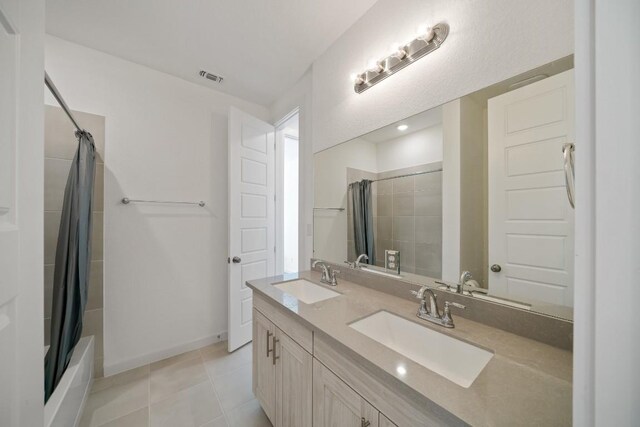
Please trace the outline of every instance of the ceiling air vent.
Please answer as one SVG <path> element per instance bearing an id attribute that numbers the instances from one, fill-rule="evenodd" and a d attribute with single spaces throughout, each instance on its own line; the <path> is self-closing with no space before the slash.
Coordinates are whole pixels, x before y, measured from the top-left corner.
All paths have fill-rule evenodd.
<path id="1" fill-rule="evenodd" d="M 218 83 L 222 83 L 223 79 L 223 77 L 210 73 L 202 69 L 199 73 L 200 76 Z"/>

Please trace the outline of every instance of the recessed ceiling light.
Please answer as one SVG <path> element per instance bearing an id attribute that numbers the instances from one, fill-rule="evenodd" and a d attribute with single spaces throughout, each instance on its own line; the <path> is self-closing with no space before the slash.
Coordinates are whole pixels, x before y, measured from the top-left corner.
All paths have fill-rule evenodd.
<path id="1" fill-rule="evenodd" d="M 404 130 L 408 129 L 408 125 L 404 124 L 397 126 L 397 129 L 400 131 L 406 131 Z"/>

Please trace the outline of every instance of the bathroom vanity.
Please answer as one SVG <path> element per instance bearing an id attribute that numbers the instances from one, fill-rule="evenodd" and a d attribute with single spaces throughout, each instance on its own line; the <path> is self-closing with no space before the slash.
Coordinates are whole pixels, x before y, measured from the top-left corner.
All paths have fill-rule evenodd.
<path id="1" fill-rule="evenodd" d="M 246 282 L 253 291 L 253 384 L 254 393 L 274 426 L 355 426 L 454 426 L 571 425 L 572 352 L 454 315 L 456 328 L 448 329 L 416 318 L 419 301 L 410 294 L 413 287 L 394 284 L 393 291 L 388 293 L 341 279 L 336 287 L 320 284 L 320 273 L 312 271 Z"/>

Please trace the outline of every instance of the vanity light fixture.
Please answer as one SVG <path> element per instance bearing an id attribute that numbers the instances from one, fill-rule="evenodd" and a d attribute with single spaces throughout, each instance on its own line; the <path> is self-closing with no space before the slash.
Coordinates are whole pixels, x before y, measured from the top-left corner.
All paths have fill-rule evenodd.
<path id="1" fill-rule="evenodd" d="M 397 125 L 397 129 L 400 131 L 404 131 L 408 129 L 408 125 L 404 124 L 402 124 L 398 126 Z"/>
<path id="2" fill-rule="evenodd" d="M 368 66 L 368 69 L 361 73 L 351 75 L 351 80 L 354 85 L 354 89 L 356 93 L 360 93 L 412 63 L 435 50 L 442 44 L 447 37 L 449 32 L 449 26 L 445 23 L 439 23 L 430 28 L 424 27 L 420 28 L 418 37 L 403 46 L 395 45 L 392 48 L 392 53 L 388 56 L 380 60 L 371 60 Z"/>

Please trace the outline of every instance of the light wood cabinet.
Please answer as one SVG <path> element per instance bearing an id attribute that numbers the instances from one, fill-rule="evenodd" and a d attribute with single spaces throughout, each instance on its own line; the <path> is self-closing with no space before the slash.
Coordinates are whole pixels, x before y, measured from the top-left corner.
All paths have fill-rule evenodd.
<path id="1" fill-rule="evenodd" d="M 277 354 L 276 367 L 276 427 L 312 427 L 312 356 L 299 345 L 279 329 L 276 329 L 277 344 L 276 349 Z"/>
<path id="2" fill-rule="evenodd" d="M 413 412 L 401 398 L 388 394 L 383 385 L 378 386 L 370 381 L 366 374 L 360 372 L 360 368 L 345 359 L 339 359 L 334 349 L 313 333 L 311 329 L 258 295 L 254 294 L 253 305 L 253 392 L 274 427 L 398 427 L 378 409 L 384 410 L 399 426 L 430 425 L 438 426 L 442 424 L 429 422 Z M 366 393 L 375 390 L 374 396 Z M 380 401 L 380 396 L 384 396 L 384 400 Z"/>
<path id="3" fill-rule="evenodd" d="M 258 311 L 254 309 L 253 314 L 253 391 L 270 421 L 275 425 L 276 415 L 276 370 L 272 359 L 273 343 L 276 331 L 276 326 Z"/>
<path id="4" fill-rule="evenodd" d="M 379 427 L 397 427 L 397 425 L 388 419 L 384 414 L 380 413 L 379 416 Z"/>
<path id="5" fill-rule="evenodd" d="M 276 427 L 312 427 L 312 356 L 260 312 L 254 309 L 253 325 L 253 390 L 255 395 L 272 424 Z"/>
<path id="6" fill-rule="evenodd" d="M 379 412 L 339 378 L 317 360 L 313 360 L 313 427 L 332 427 L 336 426 L 347 427 L 379 427 Z"/>

